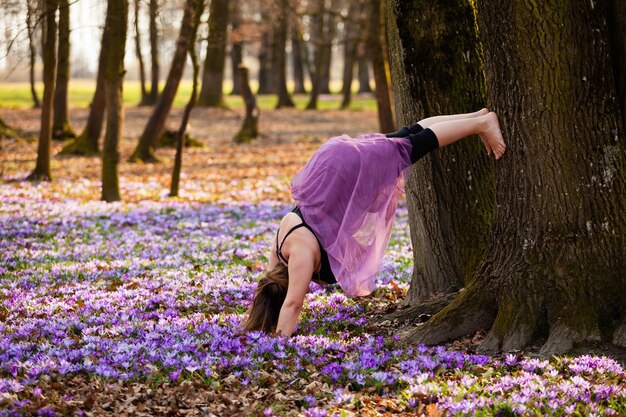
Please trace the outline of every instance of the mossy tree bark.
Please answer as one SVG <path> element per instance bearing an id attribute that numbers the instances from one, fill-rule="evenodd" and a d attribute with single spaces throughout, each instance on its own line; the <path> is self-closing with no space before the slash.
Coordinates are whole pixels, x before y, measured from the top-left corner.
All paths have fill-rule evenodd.
<path id="1" fill-rule="evenodd" d="M 488 233 L 493 211 L 495 188 L 493 166 L 488 162 L 484 148 L 479 138 L 458 142 L 450 147 L 432 152 L 415 165 L 406 185 L 406 189 L 414 257 L 414 269 L 410 288 L 405 301 L 406 305 L 416 306 L 429 297 L 463 287 L 471 278 L 487 246 Z M 485 83 L 475 18 L 469 1 L 443 2 L 433 3 L 422 0 L 408 1 L 393 0 L 387 3 L 390 55 L 394 57 L 392 64 L 395 104 L 400 125 L 409 125 L 424 118 L 444 114 L 467 113 L 482 108 L 485 103 Z"/>
<path id="2" fill-rule="evenodd" d="M 230 55 L 233 88 L 230 94 L 233 95 L 239 95 L 238 68 L 243 61 L 243 48 L 244 44 L 243 39 L 243 34 L 241 30 L 242 20 L 242 16 L 240 0 L 232 0 L 229 5 L 231 8 L 229 13 L 231 24 L 231 33 L 232 39 Z"/>
<path id="3" fill-rule="evenodd" d="M 275 74 L 278 91 L 278 100 L 276 108 L 291 107 L 292 109 L 295 105 L 288 91 L 287 86 L 286 48 L 288 29 L 288 18 L 289 0 L 280 0 L 280 4 L 276 11 L 277 13 L 277 23 L 275 27 L 274 46 L 275 55 L 274 55 L 276 70 Z"/>
<path id="4" fill-rule="evenodd" d="M 373 69 L 376 86 L 375 95 L 376 97 L 380 130 L 385 133 L 394 131 L 395 127 L 392 99 L 389 88 L 390 82 L 388 57 L 386 51 L 386 41 L 384 11 L 383 7 L 384 3 L 380 0 L 370 0 L 370 20 L 369 24 L 370 30 L 367 42 Z"/>
<path id="5" fill-rule="evenodd" d="M 181 27 L 170 69 L 165 85 L 152 114 L 147 123 L 135 149 L 128 162 L 139 162 L 154 163 L 159 161 L 154 153 L 160 136 L 161 136 L 167 117 L 169 113 L 184 71 L 185 62 L 191 35 L 193 31 L 193 8 L 186 6 L 184 12 L 181 23 Z"/>
<path id="6" fill-rule="evenodd" d="M 96 84 L 96 88 L 90 105 L 90 109 L 86 125 L 82 133 L 75 139 L 65 146 L 63 148 L 60 153 L 64 155 L 95 155 L 99 153 L 99 140 L 104 122 L 106 107 L 105 82 L 104 78 L 105 72 L 105 68 L 108 57 L 108 52 L 110 47 L 109 32 L 103 29 Z"/>
<path id="7" fill-rule="evenodd" d="M 140 86 L 141 96 L 139 106 L 143 106 L 148 105 L 149 101 L 148 92 L 146 86 L 145 66 L 144 63 L 143 56 L 141 52 L 141 39 L 139 27 L 140 0 L 134 0 L 134 23 L 135 55 L 137 59 L 139 67 L 139 72 Z"/>
<path id="8" fill-rule="evenodd" d="M 57 0 L 44 0 L 42 7 L 42 26 L 44 77 L 44 90 L 42 107 L 41 112 L 41 121 L 36 164 L 35 168 L 27 178 L 29 180 L 37 180 L 52 181 L 50 166 L 50 154 L 52 130 L 52 123 L 53 101 L 55 86 L 56 54 L 57 32 L 57 24 L 56 20 Z"/>
<path id="9" fill-rule="evenodd" d="M 104 73 L 107 110 L 106 130 L 103 143 L 102 166 L 102 200 L 109 202 L 121 200 L 119 188 L 119 181 L 118 166 L 120 158 L 118 147 L 122 135 L 124 120 L 123 95 L 124 61 L 127 27 L 128 9 L 128 0 L 108 0 L 106 24 L 105 31 L 109 30 L 110 36 L 111 48 L 108 54 Z"/>
<path id="10" fill-rule="evenodd" d="M 455 301 L 413 332 L 406 340 L 416 342 L 437 343 L 464 335 L 480 327 L 492 327 L 480 348 L 486 351 L 522 349 L 547 328 L 547 337 L 541 351 L 544 355 L 565 352 L 578 342 L 611 339 L 616 320 L 626 314 L 622 296 L 626 291 L 626 194 L 624 135 L 621 128 L 612 72 L 608 28 L 608 2 L 573 2 L 566 5 L 553 0 L 529 4 L 520 0 L 508 2 L 481 0 L 477 2 L 480 35 L 484 48 L 488 101 L 499 115 L 509 145 L 507 153 L 496 169 L 496 205 L 487 249 L 474 278 Z"/>
<path id="11" fill-rule="evenodd" d="M 239 74 L 240 90 L 245 103 L 246 111 L 245 117 L 242 126 L 239 131 L 232 140 L 236 143 L 243 143 L 250 142 L 258 136 L 258 123 L 260 111 L 257 105 L 257 101 L 249 85 L 249 71 L 245 66 L 241 65 L 239 68 Z"/>
<path id="12" fill-rule="evenodd" d="M 223 96 L 223 86 L 226 52 L 228 16 L 229 9 L 228 0 L 212 0 L 210 5 L 209 26 L 209 33 L 207 42 L 206 57 L 203 68 L 202 85 L 198 101 L 198 106 L 205 107 L 211 107 L 228 108 Z"/>
<path id="13" fill-rule="evenodd" d="M 35 88 L 35 72 L 37 52 L 35 41 L 34 16 L 36 16 L 36 6 L 34 0 L 27 0 L 27 18 L 26 22 L 27 26 L 27 32 L 29 43 L 29 57 L 30 61 L 29 70 L 29 77 L 31 94 L 33 101 L 33 108 L 41 108 L 41 103 Z"/>
<path id="14" fill-rule="evenodd" d="M 159 95 L 160 65 L 158 47 L 159 49 L 158 28 L 157 22 L 159 11 L 159 7 L 158 0 L 149 0 L 149 38 L 151 54 L 151 86 L 149 95 L 146 104 L 149 105 L 156 105 Z"/>
<path id="15" fill-rule="evenodd" d="M 199 65 L 196 52 L 196 43 L 197 31 L 201 21 L 201 17 L 205 6 L 204 0 L 187 0 L 187 6 L 193 9 L 193 28 L 190 39 L 188 51 L 192 64 L 192 93 L 185 107 L 179 128 L 177 133 L 176 152 L 174 161 L 170 191 L 170 197 L 177 197 L 179 192 L 180 175 L 182 168 L 182 160 L 185 137 L 185 133 L 191 113 L 196 103 L 198 95 L 198 81 Z"/>
<path id="16" fill-rule="evenodd" d="M 76 134 L 71 127 L 69 118 L 68 101 L 68 87 L 70 76 L 70 5 L 69 0 L 59 0 L 58 7 L 59 11 L 58 34 L 58 51 L 56 79 L 54 101 L 53 131 L 52 138 L 58 140 L 65 140 L 69 138 L 75 138 Z"/>

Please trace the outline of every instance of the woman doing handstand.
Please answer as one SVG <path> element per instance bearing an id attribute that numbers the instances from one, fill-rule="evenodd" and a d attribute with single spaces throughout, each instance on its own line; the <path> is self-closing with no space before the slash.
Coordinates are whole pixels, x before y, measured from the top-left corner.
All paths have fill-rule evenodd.
<path id="1" fill-rule="evenodd" d="M 260 330 L 289 336 L 294 332 L 310 282 L 324 283 L 338 283 L 348 296 L 361 296 L 369 294 L 375 289 L 375 276 L 379 270 L 388 243 L 396 207 L 403 189 L 403 171 L 429 152 L 475 134 L 480 136 L 488 154 L 500 160 L 506 148 L 495 113 L 483 109 L 474 113 L 439 116 L 427 118 L 412 126 L 390 134 L 370 134 L 352 138 L 346 135 L 332 138 L 319 148 L 308 162 L 295 176 L 292 183 L 292 194 L 297 206 L 283 217 L 270 251 L 269 267 L 264 277 L 260 279 L 253 302 L 243 326 L 245 330 Z"/>

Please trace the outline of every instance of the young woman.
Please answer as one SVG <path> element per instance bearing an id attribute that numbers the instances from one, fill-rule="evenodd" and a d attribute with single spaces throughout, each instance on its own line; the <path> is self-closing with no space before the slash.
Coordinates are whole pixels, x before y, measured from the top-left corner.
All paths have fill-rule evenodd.
<path id="1" fill-rule="evenodd" d="M 308 162 L 295 176 L 292 183 L 292 194 L 297 206 L 282 219 L 270 251 L 269 269 L 259 282 L 253 302 L 244 325 L 245 330 L 275 331 L 280 335 L 289 336 L 294 332 L 311 280 L 323 284 L 338 283 L 348 296 L 364 296 L 375 290 L 374 278 L 380 267 L 389 238 L 396 207 L 404 186 L 403 171 L 429 152 L 475 134 L 479 135 L 489 154 L 500 160 L 506 148 L 495 113 L 483 109 L 474 113 L 431 117 L 391 134 L 368 134 L 353 139 L 346 135 L 332 138 L 319 148 Z"/>

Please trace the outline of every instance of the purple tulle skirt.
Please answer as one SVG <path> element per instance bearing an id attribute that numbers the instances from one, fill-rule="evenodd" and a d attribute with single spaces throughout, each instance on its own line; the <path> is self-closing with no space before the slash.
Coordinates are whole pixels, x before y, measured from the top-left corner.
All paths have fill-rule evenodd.
<path id="1" fill-rule="evenodd" d="M 404 170 L 410 166 L 411 142 L 405 138 L 388 138 L 382 134 L 368 134 L 353 138 L 346 135 L 331 138 L 317 150 L 309 161 L 295 176 L 292 182 L 292 194 L 297 206 L 301 209 L 305 221 L 310 225 L 328 255 L 331 268 L 340 286 L 348 296 L 361 296 L 370 294 L 375 288 L 375 277 L 381 267 L 382 259 L 388 243 L 398 201 L 404 190 Z"/>

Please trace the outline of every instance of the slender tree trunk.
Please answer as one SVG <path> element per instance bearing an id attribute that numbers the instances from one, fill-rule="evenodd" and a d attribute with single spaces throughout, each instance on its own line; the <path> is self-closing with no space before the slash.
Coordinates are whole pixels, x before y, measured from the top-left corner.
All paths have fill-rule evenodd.
<path id="1" fill-rule="evenodd" d="M 288 28 L 288 20 L 287 15 L 289 4 L 289 0 L 280 0 L 280 6 L 277 11 L 277 24 L 275 28 L 275 36 L 274 40 L 276 55 L 275 53 L 276 81 L 278 88 L 278 102 L 275 108 L 290 107 L 296 107 L 288 91 L 287 86 L 286 47 Z"/>
<path id="2" fill-rule="evenodd" d="M 68 106 L 68 87 L 70 75 L 70 7 L 69 0 L 59 0 L 58 47 L 58 53 L 54 103 L 53 131 L 52 138 L 58 140 L 64 140 L 68 138 L 75 138 L 76 134 L 70 126 Z"/>
<path id="3" fill-rule="evenodd" d="M 449 289 L 462 287 L 472 276 L 486 248 L 495 192 L 493 168 L 488 162 L 484 148 L 477 137 L 434 152 L 416 164 L 406 186 L 414 259 L 413 277 L 405 303 L 415 307 L 426 299 Z M 474 13 L 469 1 L 436 4 L 423 1 L 410 1 L 392 0 L 387 3 L 390 54 L 394 59 L 391 64 L 396 109 L 400 125 L 409 125 L 427 117 L 445 114 L 469 113 L 485 106 L 485 90 L 479 41 L 475 29 Z M 421 25 L 412 24 L 420 19 Z"/>
<path id="4" fill-rule="evenodd" d="M 230 57 L 231 59 L 231 68 L 233 87 L 230 95 L 239 95 L 238 68 L 243 61 L 243 35 L 241 32 L 241 25 L 242 21 L 240 0 L 232 0 L 230 3 L 231 10 L 230 14 L 231 18 L 231 32 L 232 40 Z"/>
<path id="5" fill-rule="evenodd" d="M 240 90 L 246 106 L 246 114 L 241 128 L 238 133 L 234 136 L 233 141 L 236 143 L 243 143 L 250 142 L 258 136 L 258 122 L 260 113 L 255 96 L 253 94 L 249 84 L 249 70 L 243 65 L 239 67 L 239 74 Z"/>
<path id="6" fill-rule="evenodd" d="M 332 0 L 330 7 L 327 12 L 323 48 L 322 50 L 323 54 L 322 62 L 323 70 L 321 74 L 322 76 L 319 89 L 320 94 L 331 94 L 330 83 L 332 60 L 332 51 L 333 43 L 335 39 L 337 31 L 338 11 L 340 2 L 337 0 Z"/>
<path id="7" fill-rule="evenodd" d="M 350 106 L 352 94 L 352 84 L 354 76 L 354 66 L 356 57 L 358 38 L 357 34 L 359 30 L 359 17 L 358 13 L 360 8 L 359 2 L 353 1 L 350 5 L 348 12 L 348 19 L 346 26 L 344 44 L 344 58 L 342 97 L 341 109 L 346 109 Z"/>
<path id="8" fill-rule="evenodd" d="M 298 25 L 299 25 L 295 18 L 291 30 L 292 60 L 294 83 L 294 94 L 306 94 L 305 82 L 304 61 L 306 53 L 303 49 L 303 42 L 301 30 Z"/>
<path id="9" fill-rule="evenodd" d="M 62 149 L 60 154 L 69 155 L 95 155 L 99 153 L 99 140 L 104 122 L 106 106 L 105 85 L 104 75 L 107 61 L 109 48 L 111 47 L 109 32 L 104 30 L 102 34 L 101 49 L 100 49 L 96 88 L 90 105 L 90 109 L 86 125 L 81 135 Z"/>
<path id="10" fill-rule="evenodd" d="M 36 7 L 32 4 L 33 0 L 27 0 L 27 31 L 29 42 L 29 59 L 30 57 L 29 76 L 31 93 L 33 100 L 33 108 L 40 108 L 41 104 L 35 88 L 35 77 L 36 57 L 37 55 L 35 41 L 34 39 L 35 35 L 33 17 L 36 13 Z"/>
<path id="11" fill-rule="evenodd" d="M 43 3 L 42 28 L 44 76 L 44 87 L 43 102 L 41 112 L 41 121 L 36 164 L 35 168 L 27 178 L 29 180 L 38 180 L 51 181 L 52 179 L 50 168 L 50 154 L 52 130 L 52 122 L 53 100 L 55 85 L 56 55 L 57 31 L 56 13 L 57 7 L 57 0 L 45 0 Z"/>
<path id="12" fill-rule="evenodd" d="M 180 82 L 183 74 L 187 52 L 191 34 L 193 30 L 193 16 L 194 12 L 191 4 L 186 3 L 184 14 L 182 19 L 180 33 L 176 44 L 176 48 L 165 86 L 160 96 L 156 106 L 140 138 L 137 146 L 129 159 L 129 162 L 137 162 L 141 161 L 150 163 L 159 162 L 154 154 L 159 136 L 162 134 L 165 122 L 170 110 Z"/>
<path id="13" fill-rule="evenodd" d="M 361 42 L 357 47 L 357 56 L 359 87 L 358 93 L 371 93 L 372 91 L 370 84 L 369 62 L 366 50 L 366 46 L 365 42 Z"/>
<path id="14" fill-rule="evenodd" d="M 135 42 L 135 53 L 139 66 L 139 73 L 141 93 L 141 97 L 140 101 L 139 106 L 144 106 L 148 104 L 149 100 L 148 93 L 146 88 L 145 69 L 143 58 L 141 51 L 141 40 L 139 28 L 139 22 L 140 0 L 134 0 L 134 20 Z"/>
<path id="15" fill-rule="evenodd" d="M 151 87 L 147 103 L 149 105 L 156 105 L 159 95 L 159 88 L 160 68 L 158 48 L 158 28 L 157 24 L 158 12 L 158 0 L 149 0 L 149 37 L 151 53 Z"/>
<path id="16" fill-rule="evenodd" d="M 275 52 L 274 43 L 274 38 L 272 16 L 262 9 L 261 14 L 262 21 L 266 23 L 261 35 L 260 43 L 259 62 L 258 84 L 259 84 L 257 94 L 275 94 L 277 91 L 274 81 L 273 66 L 274 58 L 273 53 Z"/>
<path id="17" fill-rule="evenodd" d="M 201 90 L 198 99 L 198 106 L 207 107 L 215 107 L 228 108 L 223 95 L 223 86 L 226 52 L 228 13 L 228 0 L 212 0 L 210 5 L 209 26 L 209 31 L 206 54 L 206 58 L 204 64 Z"/>
<path id="18" fill-rule="evenodd" d="M 533 3 L 532 7 L 522 0 L 507 2 L 480 0 L 478 4 L 479 33 L 484 47 L 488 100 L 499 115 L 508 145 L 507 155 L 497 165 L 496 188 L 497 202 L 487 250 L 474 278 L 455 301 L 413 332 L 407 340 L 436 343 L 470 333 L 479 327 L 492 327 L 480 348 L 486 351 L 522 349 L 544 328 L 547 338 L 540 352 L 547 354 L 566 352 L 577 342 L 596 341 L 612 333 L 614 318 L 624 319 L 626 313 L 623 299 L 626 289 L 626 159 L 611 62 L 608 21 L 609 4 L 600 2 L 576 2 L 564 4 L 553 0 Z"/>
<path id="19" fill-rule="evenodd" d="M 107 115 L 106 130 L 103 144 L 102 165 L 102 200 L 109 202 L 121 200 L 119 185 L 118 165 L 120 158 L 118 147 L 122 135 L 124 120 L 123 95 L 124 61 L 128 14 L 128 0 L 108 0 L 106 30 L 110 31 L 111 48 L 107 56 L 107 60 L 104 74 L 107 109 Z"/>
<path id="20" fill-rule="evenodd" d="M 177 141 L 175 159 L 173 168 L 171 185 L 170 190 L 170 197 L 177 197 L 179 192 L 180 175 L 182 167 L 182 159 L 185 133 L 190 116 L 197 100 L 198 92 L 198 81 L 199 65 L 196 53 L 196 45 L 197 30 L 201 21 L 201 17 L 204 9 L 204 0 L 187 0 L 194 11 L 193 18 L 193 29 L 190 38 L 188 51 L 192 64 L 193 73 L 192 76 L 192 92 L 189 100 L 185 107 L 179 129 L 177 133 Z"/>
<path id="21" fill-rule="evenodd" d="M 368 50 L 371 57 L 376 85 L 376 97 L 379 121 L 381 132 L 393 132 L 395 127 L 391 96 L 389 89 L 390 82 L 389 77 L 388 60 L 386 54 L 385 30 L 385 23 L 383 13 L 381 0 L 370 0 L 370 30 L 368 40 Z"/>
<path id="22" fill-rule="evenodd" d="M 321 89 L 321 83 L 324 77 L 324 50 L 323 52 L 325 41 L 325 23 L 326 13 L 325 0 L 318 0 L 318 9 L 315 18 L 315 35 L 314 39 L 315 49 L 315 69 L 311 78 L 312 84 L 312 88 L 309 102 L 306 109 L 311 110 L 317 109 L 317 103 Z"/>

